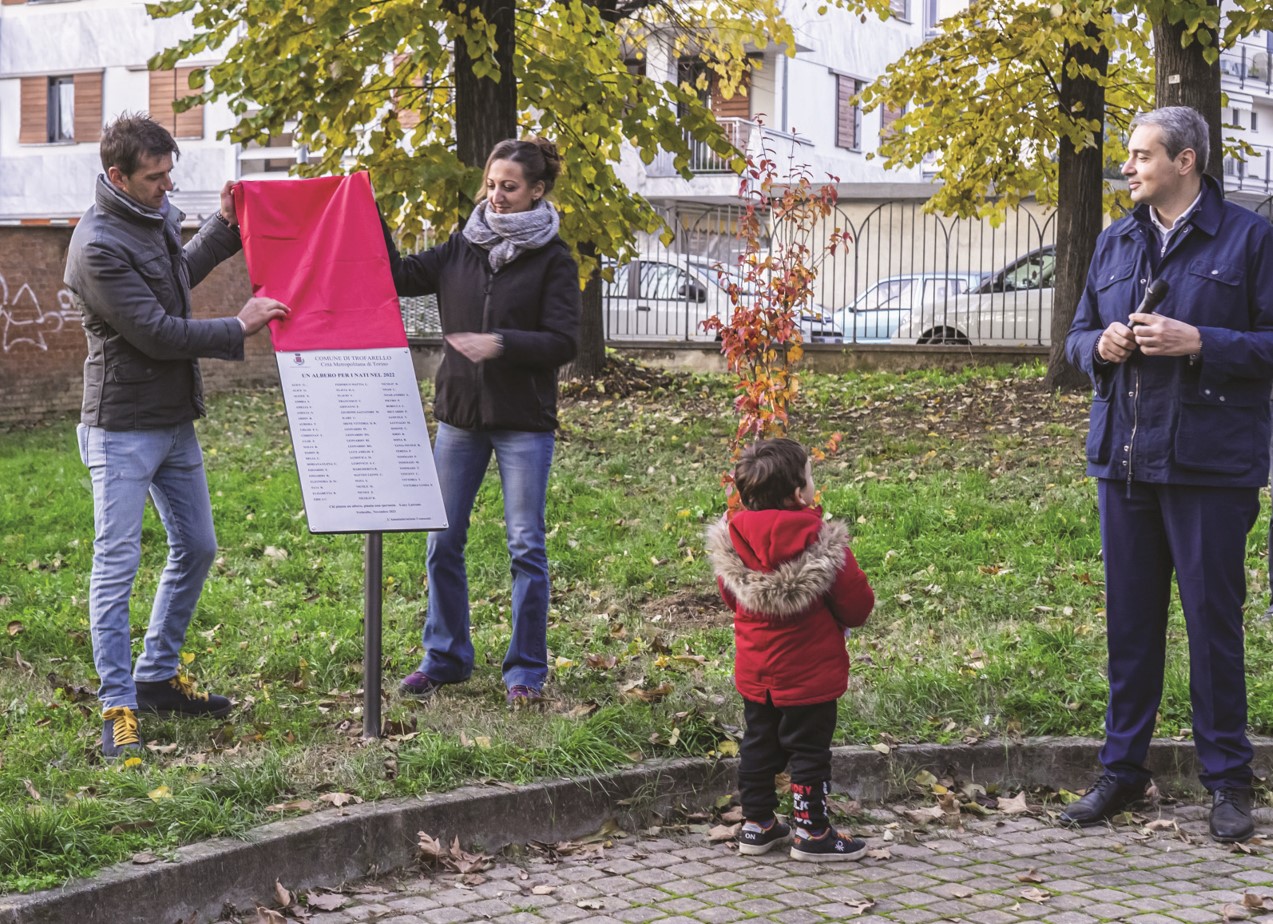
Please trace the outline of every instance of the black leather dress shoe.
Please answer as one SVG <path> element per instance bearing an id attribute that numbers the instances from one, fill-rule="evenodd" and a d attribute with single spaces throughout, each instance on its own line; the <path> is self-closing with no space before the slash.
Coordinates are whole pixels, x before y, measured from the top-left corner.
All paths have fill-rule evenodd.
<path id="1" fill-rule="evenodd" d="M 1210 834 L 1214 841 L 1225 843 L 1246 841 L 1253 835 L 1255 827 L 1251 814 L 1251 794 L 1249 789 L 1241 788 L 1222 788 L 1213 792 L 1213 804 L 1210 816 Z"/>
<path id="2" fill-rule="evenodd" d="M 1120 784 L 1112 774 L 1103 774 L 1083 797 L 1067 806 L 1059 817 L 1060 823 L 1084 827 L 1097 824 L 1121 812 L 1144 797 L 1146 784 L 1132 785 Z"/>

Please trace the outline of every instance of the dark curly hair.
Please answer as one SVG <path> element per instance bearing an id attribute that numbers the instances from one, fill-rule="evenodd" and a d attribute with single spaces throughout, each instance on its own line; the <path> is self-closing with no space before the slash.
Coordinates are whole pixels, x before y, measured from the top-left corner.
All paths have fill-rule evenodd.
<path id="1" fill-rule="evenodd" d="M 117 167 L 124 176 L 130 176 L 140 168 L 143 156 L 159 157 L 165 154 L 180 155 L 179 147 L 168 130 L 145 114 L 125 112 L 103 130 L 100 145 L 100 153 L 103 170 L 108 172 L 112 166 Z"/>
<path id="2" fill-rule="evenodd" d="M 793 494 L 805 485 L 808 453 L 798 442 L 783 437 L 754 442 L 744 450 L 735 467 L 734 483 L 744 507 L 750 510 L 780 509 L 786 506 Z"/>

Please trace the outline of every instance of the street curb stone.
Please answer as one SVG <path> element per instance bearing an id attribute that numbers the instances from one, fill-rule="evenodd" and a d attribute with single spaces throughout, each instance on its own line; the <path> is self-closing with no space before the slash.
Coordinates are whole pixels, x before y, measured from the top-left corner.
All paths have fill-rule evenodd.
<path id="1" fill-rule="evenodd" d="M 590 834 L 611 818 L 631 827 L 676 807 L 703 809 L 735 788 L 736 761 L 682 760 L 648 762 L 613 774 L 516 786 L 468 786 L 448 793 L 351 806 L 278 821 L 253 830 L 244 840 L 217 839 L 177 849 L 171 861 L 142 865 L 122 863 L 60 889 L 0 897 L 0 924 L 112 924 L 140 920 L 172 924 L 217 920 L 228 907 L 245 909 L 272 901 L 276 879 L 294 891 L 388 872 L 415 863 L 419 830 L 446 842 L 457 836 L 466 848 L 490 851 L 531 841 L 554 842 Z M 899 745 L 885 753 L 857 745 L 833 750 L 833 789 L 869 805 L 905 792 L 907 781 L 921 769 L 981 784 L 1078 789 L 1088 784 L 1096 770 L 1097 740 L 1067 738 L 1037 738 L 1018 741 L 989 741 L 968 745 Z M 1160 787 L 1176 792 L 1200 792 L 1193 742 L 1155 740 L 1148 762 Z M 1273 762 L 1273 739 L 1254 739 L 1257 775 L 1267 778 Z"/>

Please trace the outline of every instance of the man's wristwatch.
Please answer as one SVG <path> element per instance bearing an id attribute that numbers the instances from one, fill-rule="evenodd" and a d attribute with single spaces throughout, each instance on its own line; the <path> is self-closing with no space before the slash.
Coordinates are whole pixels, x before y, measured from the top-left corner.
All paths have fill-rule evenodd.
<path id="1" fill-rule="evenodd" d="M 219 209 L 215 214 L 215 218 L 223 224 L 227 228 L 234 231 L 238 231 L 239 227 L 238 223 L 231 224 L 230 222 Z"/>

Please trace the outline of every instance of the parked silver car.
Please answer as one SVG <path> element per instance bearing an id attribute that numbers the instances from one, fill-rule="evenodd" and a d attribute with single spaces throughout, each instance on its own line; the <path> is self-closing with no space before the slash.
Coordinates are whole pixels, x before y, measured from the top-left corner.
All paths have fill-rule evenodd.
<path id="1" fill-rule="evenodd" d="M 845 341 L 860 343 L 888 342 L 901 326 L 912 318 L 923 304 L 941 300 L 968 291 L 979 284 L 985 274 L 980 271 L 902 274 L 881 279 L 863 292 L 849 305 L 833 314 L 834 326 L 843 330 Z"/>
<path id="2" fill-rule="evenodd" d="M 1036 345 L 1049 343 L 1053 300 L 1055 292 L 1055 246 L 1049 245 L 1033 250 L 986 278 L 975 288 L 960 296 L 921 305 L 912 318 L 898 329 L 893 339 L 921 344 L 945 343 L 949 344 Z"/>
<path id="3" fill-rule="evenodd" d="M 614 278 L 603 286 L 603 303 L 607 338 L 617 340 L 714 341 L 717 333 L 704 330 L 702 324 L 713 315 L 728 320 L 732 309 L 727 286 L 731 283 L 738 284 L 744 297 L 754 293 L 750 283 L 739 273 L 728 271 L 723 283 L 716 262 L 700 258 L 677 258 L 676 261 L 643 259 L 612 267 Z M 806 343 L 840 342 L 844 336 L 821 305 L 810 305 L 799 323 Z"/>

